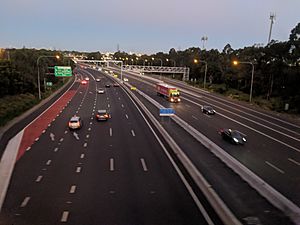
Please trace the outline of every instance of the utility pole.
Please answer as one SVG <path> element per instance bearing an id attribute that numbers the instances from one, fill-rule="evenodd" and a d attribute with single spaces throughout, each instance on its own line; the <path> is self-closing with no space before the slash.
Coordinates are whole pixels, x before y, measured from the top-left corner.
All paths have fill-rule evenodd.
<path id="1" fill-rule="evenodd" d="M 270 18 L 269 16 L 270 22 L 270 27 L 268 40 L 268 44 L 269 44 L 271 40 L 271 36 L 273 24 L 275 19 L 276 19 L 276 14 L 274 13 L 270 13 Z"/>

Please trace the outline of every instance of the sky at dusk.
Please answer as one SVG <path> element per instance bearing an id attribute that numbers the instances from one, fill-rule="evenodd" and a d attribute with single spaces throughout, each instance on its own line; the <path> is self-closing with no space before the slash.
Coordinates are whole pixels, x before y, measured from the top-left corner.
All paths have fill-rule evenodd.
<path id="1" fill-rule="evenodd" d="M 146 53 L 167 52 L 172 48 L 182 50 L 192 47 L 202 47 L 201 37 L 207 35 L 208 39 L 204 46 L 208 49 L 222 49 L 228 42 L 235 49 L 256 44 L 267 44 L 270 25 L 269 17 L 271 12 L 276 13 L 276 19 L 273 26 L 272 39 L 283 41 L 288 40 L 290 32 L 300 21 L 300 0 L 184 0 L 86 0 L 82 1 L 76 0 L 0 0 L 0 47 L 5 48 L 42 48 L 62 50 L 116 52 L 118 44 L 120 50 L 127 52 Z"/>

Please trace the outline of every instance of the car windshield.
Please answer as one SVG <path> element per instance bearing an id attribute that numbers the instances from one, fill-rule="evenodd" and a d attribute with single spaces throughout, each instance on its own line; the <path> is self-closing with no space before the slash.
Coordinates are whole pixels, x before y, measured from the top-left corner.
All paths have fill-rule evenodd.
<path id="1" fill-rule="evenodd" d="M 232 131 L 231 132 L 232 137 L 241 138 L 242 138 L 242 136 L 238 131 L 234 130 Z"/>

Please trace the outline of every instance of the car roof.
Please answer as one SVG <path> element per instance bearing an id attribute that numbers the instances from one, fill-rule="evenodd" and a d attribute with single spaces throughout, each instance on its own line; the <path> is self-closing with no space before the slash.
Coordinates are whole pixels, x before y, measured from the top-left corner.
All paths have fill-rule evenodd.
<path id="1" fill-rule="evenodd" d="M 99 113 L 107 113 L 107 110 L 103 109 L 96 111 Z"/>
<path id="2" fill-rule="evenodd" d="M 80 117 L 78 116 L 73 116 L 73 118 L 72 116 L 70 120 L 72 121 L 76 121 L 80 120 Z"/>

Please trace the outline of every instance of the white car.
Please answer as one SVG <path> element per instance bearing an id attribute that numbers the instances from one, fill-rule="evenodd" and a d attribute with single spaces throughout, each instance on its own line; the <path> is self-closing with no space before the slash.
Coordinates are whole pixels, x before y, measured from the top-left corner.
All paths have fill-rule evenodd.
<path id="1" fill-rule="evenodd" d="M 99 94 L 104 94 L 105 90 L 103 89 L 98 89 L 97 92 Z"/>
<path id="2" fill-rule="evenodd" d="M 128 78 L 126 78 L 122 79 L 126 82 L 128 82 Z"/>
<path id="3" fill-rule="evenodd" d="M 89 81 L 89 77 L 86 77 L 85 80 Z"/>
<path id="4" fill-rule="evenodd" d="M 96 82 L 100 82 L 100 79 L 98 78 L 96 78 Z"/>

